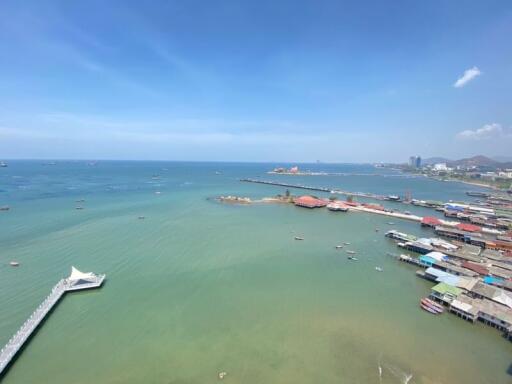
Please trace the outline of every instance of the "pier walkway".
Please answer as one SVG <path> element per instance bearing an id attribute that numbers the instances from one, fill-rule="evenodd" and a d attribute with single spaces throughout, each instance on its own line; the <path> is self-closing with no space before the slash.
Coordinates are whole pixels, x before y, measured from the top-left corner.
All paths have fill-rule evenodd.
<path id="1" fill-rule="evenodd" d="M 5 369 L 10 363 L 17 353 L 22 347 L 27 340 L 35 331 L 50 311 L 59 301 L 64 294 L 68 291 L 73 291 L 91 288 L 95 288 L 101 286 L 105 278 L 105 275 L 95 275 L 91 273 L 83 273 L 72 267 L 72 272 L 70 277 L 60 280 L 52 289 L 50 293 L 5 345 L 0 351 L 0 377 Z"/>

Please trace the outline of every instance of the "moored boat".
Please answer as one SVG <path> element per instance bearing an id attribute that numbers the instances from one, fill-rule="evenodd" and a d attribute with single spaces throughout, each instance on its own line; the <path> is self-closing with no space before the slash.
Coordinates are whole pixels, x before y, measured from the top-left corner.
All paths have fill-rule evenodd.
<path id="1" fill-rule="evenodd" d="M 356 251 L 348 250 L 345 252 L 348 254 L 352 254 L 350 255 L 355 254 L 356 254 Z"/>
<path id="2" fill-rule="evenodd" d="M 19 262 L 15 261 L 11 261 L 9 264 L 14 267 L 15 267 L 19 266 Z"/>
<path id="3" fill-rule="evenodd" d="M 421 304 L 425 305 L 431 308 L 438 313 L 443 313 L 444 311 L 444 307 L 441 305 L 428 298 L 424 298 L 421 300 Z"/>
<path id="4" fill-rule="evenodd" d="M 304 240 L 304 238 L 303 237 L 295 236 L 294 239 L 297 240 Z"/>
<path id="5" fill-rule="evenodd" d="M 420 303 L 420 307 L 424 310 L 432 314 L 440 314 L 437 312 L 432 308 L 422 303 Z"/>

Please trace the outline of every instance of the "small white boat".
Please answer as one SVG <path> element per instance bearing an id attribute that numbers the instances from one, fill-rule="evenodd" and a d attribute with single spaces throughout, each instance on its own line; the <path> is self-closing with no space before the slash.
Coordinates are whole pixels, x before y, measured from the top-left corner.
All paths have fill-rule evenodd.
<path id="1" fill-rule="evenodd" d="M 344 245 L 350 245 L 350 242 L 344 242 Z"/>
<path id="2" fill-rule="evenodd" d="M 375 270 L 379 272 L 383 272 L 383 268 L 377 266 L 376 268 L 375 266 Z"/>
<path id="3" fill-rule="evenodd" d="M 340 249 L 343 248 L 343 245 L 336 245 L 335 247 L 336 249 Z"/>
<path id="4" fill-rule="evenodd" d="M 160 191 L 156 191 L 156 192 L 154 193 L 158 195 L 162 193 Z"/>
<path id="5" fill-rule="evenodd" d="M 379 228 L 375 228 L 375 232 L 379 232 Z"/>
<path id="6" fill-rule="evenodd" d="M 75 209 L 78 210 L 82 210 L 85 208 L 82 206 L 76 206 Z"/>
<path id="7" fill-rule="evenodd" d="M 387 222 L 388 225 L 395 225 L 395 223 L 393 222 Z"/>
<path id="8" fill-rule="evenodd" d="M 356 252 L 351 250 L 347 250 L 346 253 L 348 254 L 352 254 L 350 255 L 355 254 L 356 254 Z"/>
<path id="9" fill-rule="evenodd" d="M 15 261 L 11 261 L 9 264 L 14 267 L 15 267 L 19 266 L 19 262 Z"/>
<path id="10" fill-rule="evenodd" d="M 304 238 L 303 237 L 295 236 L 294 239 L 297 240 L 304 240 Z"/>
<path id="11" fill-rule="evenodd" d="M 357 258 L 352 256 L 348 256 L 347 259 L 353 261 L 358 261 L 358 259 Z"/>

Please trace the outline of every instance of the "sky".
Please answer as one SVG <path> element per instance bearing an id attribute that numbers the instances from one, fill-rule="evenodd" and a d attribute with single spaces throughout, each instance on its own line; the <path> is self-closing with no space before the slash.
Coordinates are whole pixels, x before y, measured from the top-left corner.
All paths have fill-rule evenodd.
<path id="1" fill-rule="evenodd" d="M 412 155 L 458 158 L 476 155 L 512 156 L 512 2 L 508 0 L 432 1 L 299 1 L 220 1 L 30 1 L 4 0 L 0 2 L 0 158 L 187 160 L 205 161 L 372 162 L 404 162 Z"/>

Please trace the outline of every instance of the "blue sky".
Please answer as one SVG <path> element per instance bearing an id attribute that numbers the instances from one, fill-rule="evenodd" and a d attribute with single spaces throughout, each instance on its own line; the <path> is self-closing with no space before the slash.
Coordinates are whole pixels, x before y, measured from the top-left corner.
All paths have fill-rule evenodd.
<path id="1" fill-rule="evenodd" d="M 460 157 L 478 154 L 512 156 L 512 3 L 508 1 L 263 1 L 42 1 L 24 2 L 4 0 L 0 4 L 0 158 L 168 159 L 173 160 L 290 161 L 372 162 L 377 161 L 406 161 L 409 155 Z"/>

